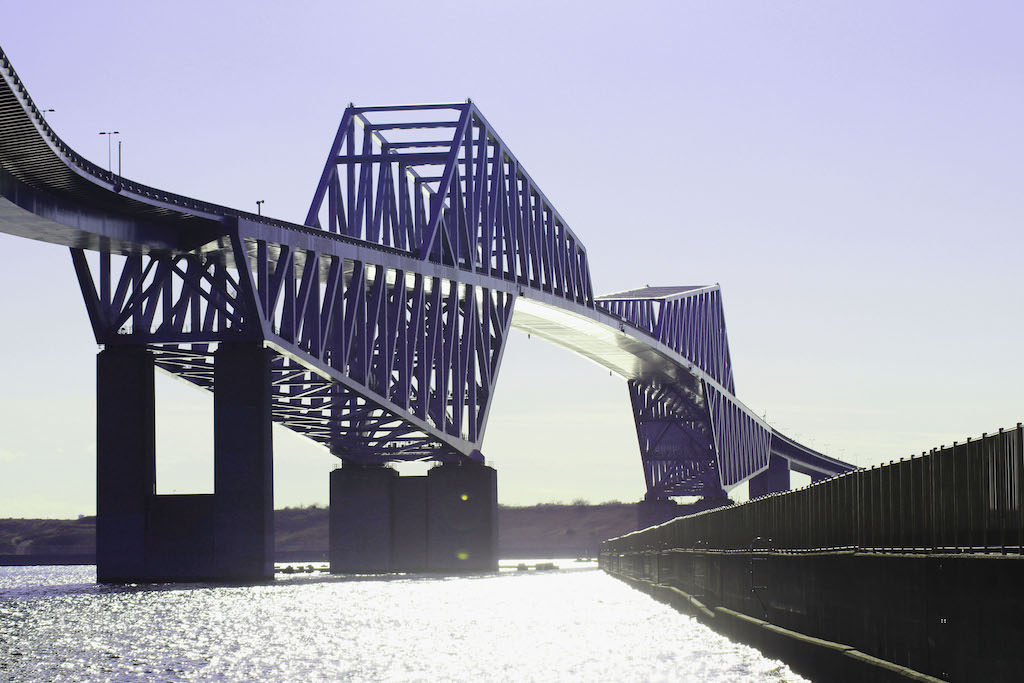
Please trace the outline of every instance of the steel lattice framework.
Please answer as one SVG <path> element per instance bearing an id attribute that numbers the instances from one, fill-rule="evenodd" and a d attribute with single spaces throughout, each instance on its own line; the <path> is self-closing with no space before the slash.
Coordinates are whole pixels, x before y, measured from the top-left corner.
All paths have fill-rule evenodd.
<path id="1" fill-rule="evenodd" d="M 77 156 L 49 127 L 0 51 L 0 231 L 68 245 L 98 344 L 143 345 L 154 353 L 159 367 L 199 386 L 213 388 L 213 352 L 219 342 L 258 342 L 274 350 L 272 413 L 277 422 L 320 443 L 346 461 L 368 463 L 408 460 L 478 459 L 507 335 L 512 327 L 534 332 L 608 367 L 627 379 L 649 496 L 712 496 L 767 469 L 771 455 L 784 456 L 794 469 L 822 476 L 852 469 L 783 437 L 736 400 L 719 287 L 653 287 L 595 299 L 586 249 L 473 103 L 346 108 L 303 226 L 271 219 L 156 190 L 112 174 Z"/>
<path id="2" fill-rule="evenodd" d="M 642 330 L 690 361 L 706 375 L 701 382 L 687 387 L 679 383 L 669 386 L 631 381 L 629 387 L 649 495 L 657 497 L 676 495 L 703 495 L 722 487 L 730 488 L 757 472 L 767 468 L 771 451 L 771 429 L 731 398 L 735 391 L 720 291 L 717 285 L 693 287 L 652 287 L 600 297 L 599 305 Z M 728 458 L 715 458 L 721 453 L 730 453 Z"/>
<path id="3" fill-rule="evenodd" d="M 586 306 L 594 305 L 586 250 L 472 102 L 460 104 L 348 108 L 343 116 L 305 223 L 327 231 L 406 251 L 422 260 L 480 273 L 501 280 L 531 287 Z"/>
<path id="4" fill-rule="evenodd" d="M 236 221 L 236 230 L 223 249 L 196 254 L 115 256 L 99 252 L 92 264 L 83 249 L 71 250 L 98 343 L 105 345 L 144 344 L 154 349 L 160 367 L 198 385 L 213 388 L 213 345 L 221 341 L 265 341 L 275 348 L 273 414 L 278 422 L 327 446 L 347 460 L 362 461 L 455 457 L 478 451 L 512 310 L 512 294 L 368 262 L 347 243 L 329 240 L 306 249 L 295 249 Z"/>

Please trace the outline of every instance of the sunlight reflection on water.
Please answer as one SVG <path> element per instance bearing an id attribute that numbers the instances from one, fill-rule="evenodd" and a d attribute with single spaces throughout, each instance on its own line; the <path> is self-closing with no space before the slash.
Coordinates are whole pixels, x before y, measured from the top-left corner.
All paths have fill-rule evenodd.
<path id="1" fill-rule="evenodd" d="M 141 588 L 96 586 L 93 567 L 0 567 L 0 680 L 129 680 L 146 677 L 170 680 L 537 681 L 803 681 L 786 667 L 724 637 L 594 569 L 548 572 L 517 572 L 454 578 L 417 577 L 359 578 L 311 574 L 281 575 L 273 584 L 252 586 L 172 585 Z"/>

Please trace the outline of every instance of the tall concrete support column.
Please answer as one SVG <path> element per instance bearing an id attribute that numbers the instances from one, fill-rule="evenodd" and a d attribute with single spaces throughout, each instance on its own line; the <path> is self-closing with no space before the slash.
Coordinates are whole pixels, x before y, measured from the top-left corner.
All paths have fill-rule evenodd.
<path id="1" fill-rule="evenodd" d="M 333 470 L 330 475 L 329 546 L 330 571 L 336 573 L 383 573 L 392 571 L 392 485 L 398 475 L 395 470 L 381 466 L 365 466 L 346 464 L 341 468 Z"/>
<path id="2" fill-rule="evenodd" d="M 274 527 L 273 522 L 273 454 L 271 424 L 271 352 L 258 343 L 222 343 L 214 355 L 214 545 L 216 578 L 222 580 L 261 580 L 273 578 Z"/>
<path id="3" fill-rule="evenodd" d="M 392 481 L 392 499 L 391 503 L 392 521 L 392 567 L 394 571 L 413 572 L 421 572 L 427 570 L 427 550 L 428 546 L 427 527 L 427 476 L 399 476 Z"/>
<path id="4" fill-rule="evenodd" d="M 129 582 L 143 579 L 146 574 L 147 511 L 149 499 L 155 492 L 155 413 L 153 357 L 144 346 L 109 347 L 97 355 L 97 516 L 96 524 L 97 576 L 98 582 Z"/>
<path id="5" fill-rule="evenodd" d="M 496 570 L 498 563 L 497 520 L 497 495 L 496 472 L 493 468 L 476 463 L 442 465 L 429 470 L 427 489 L 428 569 L 432 571 L 479 571 Z"/>
<path id="6" fill-rule="evenodd" d="M 681 508 L 676 502 L 670 499 L 646 499 L 637 504 L 637 528 L 642 529 L 661 524 L 682 515 Z"/>
<path id="7" fill-rule="evenodd" d="M 749 498 L 752 499 L 774 493 L 790 490 L 790 473 L 788 460 L 779 456 L 771 455 L 768 469 L 749 480 Z"/>

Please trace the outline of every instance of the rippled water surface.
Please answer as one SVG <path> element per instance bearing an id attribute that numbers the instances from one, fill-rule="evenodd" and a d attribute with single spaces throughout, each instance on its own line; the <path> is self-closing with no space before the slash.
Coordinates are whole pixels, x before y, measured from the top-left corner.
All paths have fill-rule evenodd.
<path id="1" fill-rule="evenodd" d="M 732 642 L 595 569 L 549 572 L 515 572 L 460 578 L 406 577 L 375 579 L 337 577 L 320 574 L 282 575 L 273 584 L 241 587 L 206 585 L 111 588 L 96 585 L 93 567 L 0 567 L 0 680 L 153 680 L 554 681 L 802 681 L 783 664 L 763 658 L 756 650 Z"/>

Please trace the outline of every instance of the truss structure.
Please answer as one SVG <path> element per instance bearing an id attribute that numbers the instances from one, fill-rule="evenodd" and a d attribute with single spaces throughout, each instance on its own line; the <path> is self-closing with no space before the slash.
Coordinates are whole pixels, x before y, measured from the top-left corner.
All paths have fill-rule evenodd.
<path id="1" fill-rule="evenodd" d="M 731 395 L 735 390 L 724 317 L 720 288 L 715 286 L 651 287 L 598 297 L 598 306 L 636 327 L 690 361 Z"/>
<path id="2" fill-rule="evenodd" d="M 135 344 L 149 348 L 160 367 L 201 387 L 213 387 L 213 349 L 222 342 L 252 342 L 273 349 L 273 419 L 322 444 L 347 461 L 377 463 L 395 460 L 478 458 L 515 304 L 525 297 L 563 322 L 530 318 L 568 336 L 559 343 L 579 351 L 591 340 L 607 354 L 606 366 L 627 376 L 649 496 L 712 495 L 766 469 L 770 454 L 786 458 L 794 468 L 821 477 L 852 469 L 781 436 L 736 400 L 720 295 L 716 287 L 647 288 L 595 299 L 585 247 L 473 103 L 346 108 L 303 225 L 253 215 L 143 185 L 97 167 L 66 145 L 53 131 L 0 50 L 0 231 L 69 246 L 96 340 L 103 345 Z"/>
<path id="3" fill-rule="evenodd" d="M 545 292 L 585 306 L 593 307 L 593 292 L 585 248 L 472 102 L 457 104 L 349 108 L 345 111 L 305 222 L 308 226 L 412 253 L 423 261 L 452 266 Z"/>
<path id="4" fill-rule="evenodd" d="M 666 349 L 690 374 L 685 382 L 667 382 L 662 378 L 633 377 L 628 384 L 649 497 L 713 496 L 767 468 L 773 432 L 736 401 L 719 287 L 646 288 L 594 299 L 586 249 L 472 102 L 439 105 L 347 108 L 343 116 L 303 227 L 242 215 L 224 215 L 222 237 L 189 252 L 130 251 L 121 256 L 72 248 L 72 256 L 97 340 L 102 344 L 144 344 L 154 352 L 158 366 L 204 388 L 212 387 L 214 346 L 222 341 L 253 341 L 273 348 L 273 419 L 326 446 L 347 462 L 378 463 L 397 460 L 478 458 L 516 299 L 527 291 L 564 310 L 600 312 L 622 331 L 628 324 L 654 347 Z"/>
<path id="5" fill-rule="evenodd" d="M 652 287 L 600 297 L 598 305 L 640 329 L 690 361 L 705 374 L 695 389 L 655 382 L 630 381 L 629 389 L 649 497 L 709 495 L 735 485 L 768 466 L 771 447 L 771 430 L 731 400 L 734 384 L 720 291 L 718 285 L 695 287 Z"/>
<path id="6" fill-rule="evenodd" d="M 478 457 L 512 311 L 512 293 L 410 271 L 365 259 L 379 254 L 334 239 L 300 248 L 264 235 L 263 225 L 236 223 L 234 235 L 208 251 L 188 254 L 115 256 L 102 252 L 91 259 L 80 249 L 71 251 L 97 340 L 104 345 L 145 344 L 156 354 L 158 366 L 199 386 L 213 388 L 213 344 L 224 341 L 263 341 L 278 352 L 273 362 L 273 417 L 284 425 L 328 447 L 341 458 L 357 462 Z"/>
<path id="7" fill-rule="evenodd" d="M 719 470 L 713 427 L 703 398 L 692 393 L 688 395 L 675 386 L 665 386 L 629 381 L 628 386 L 644 472 L 648 498 L 656 499 L 674 496 L 706 496 L 722 490 L 718 475 Z"/>

